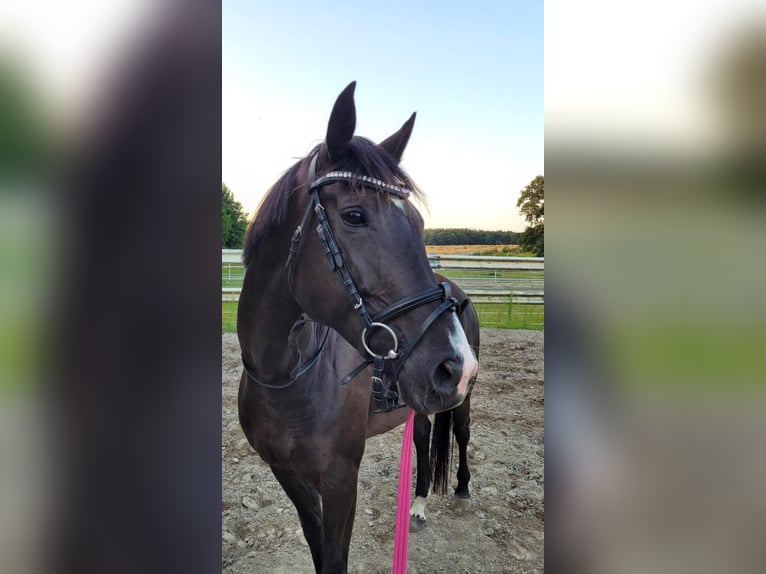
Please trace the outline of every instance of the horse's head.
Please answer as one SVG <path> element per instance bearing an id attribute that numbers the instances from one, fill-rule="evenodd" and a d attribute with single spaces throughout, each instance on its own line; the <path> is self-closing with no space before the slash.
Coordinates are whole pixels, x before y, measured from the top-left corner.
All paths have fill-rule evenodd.
<path id="1" fill-rule="evenodd" d="M 454 407 L 464 399 L 477 369 L 477 361 L 455 312 L 455 305 L 448 288 L 440 287 L 427 259 L 423 237 L 423 219 L 409 199 L 410 195 L 419 193 L 410 179 L 398 165 L 411 133 L 415 114 L 394 134 L 378 145 L 366 139 L 354 136 L 356 119 L 352 83 L 338 96 L 329 121 L 325 143 L 317 147 L 296 176 L 298 192 L 292 195 L 291 203 L 303 217 L 294 237 L 288 264 L 290 287 L 299 306 L 313 318 L 334 328 L 365 357 L 376 358 L 389 377 L 398 377 L 401 398 L 418 412 L 434 412 Z"/>

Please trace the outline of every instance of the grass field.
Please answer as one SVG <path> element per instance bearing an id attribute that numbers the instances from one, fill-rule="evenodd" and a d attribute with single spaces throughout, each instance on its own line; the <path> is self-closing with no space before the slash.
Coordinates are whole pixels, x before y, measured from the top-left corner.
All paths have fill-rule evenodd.
<path id="1" fill-rule="evenodd" d="M 544 305 L 537 305 L 509 304 L 505 305 L 495 304 L 478 304 L 477 309 L 482 327 L 487 327 L 511 329 L 519 329 L 542 330 L 544 326 Z M 236 332 L 237 301 L 223 301 L 222 306 L 222 332 Z"/>
<path id="2" fill-rule="evenodd" d="M 222 301 L 222 332 L 236 332 L 236 327 L 237 301 Z"/>
<path id="3" fill-rule="evenodd" d="M 544 330 L 544 305 L 514 304 L 508 303 L 500 304 L 477 304 L 481 327 Z M 442 255 L 454 254 L 458 255 L 517 256 L 532 256 L 532 253 L 521 253 L 518 245 L 435 245 L 426 247 L 427 253 Z M 222 304 L 222 332 L 236 332 L 236 314 L 237 302 L 225 300 Z M 238 287 L 242 285 L 243 271 L 240 267 L 223 270 L 222 287 Z M 521 273 L 515 272 L 504 272 L 503 277 L 527 280 L 538 280 L 544 278 L 544 271 L 525 271 Z M 493 275 L 495 271 L 464 271 L 451 269 L 448 276 L 460 283 L 460 277 L 475 277 L 482 274 Z"/>
<path id="4" fill-rule="evenodd" d="M 544 330 L 544 305 L 512 304 L 501 304 L 481 303 L 476 305 L 480 321 L 480 326 L 485 327 L 512 329 Z"/>

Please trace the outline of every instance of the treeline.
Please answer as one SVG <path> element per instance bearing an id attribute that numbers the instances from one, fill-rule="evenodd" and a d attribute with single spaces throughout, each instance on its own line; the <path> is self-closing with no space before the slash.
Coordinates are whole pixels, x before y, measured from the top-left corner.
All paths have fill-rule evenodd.
<path id="1" fill-rule="evenodd" d="M 238 249 L 242 247 L 244 235 L 248 225 L 247 218 L 243 207 L 240 202 L 236 200 L 230 189 L 222 182 L 222 248 L 229 248 Z"/>
<path id="2" fill-rule="evenodd" d="M 425 242 L 428 245 L 495 245 L 518 244 L 518 240 L 520 233 L 509 231 L 490 231 L 471 229 L 449 229 L 441 228 L 439 229 L 428 229 L 424 230 Z"/>

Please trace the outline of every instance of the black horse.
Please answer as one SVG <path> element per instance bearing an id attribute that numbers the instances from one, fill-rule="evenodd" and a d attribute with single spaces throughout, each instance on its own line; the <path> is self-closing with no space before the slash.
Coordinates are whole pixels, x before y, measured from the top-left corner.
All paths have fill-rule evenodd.
<path id="1" fill-rule="evenodd" d="M 478 324 L 467 296 L 451 282 L 438 278 L 430 269 L 423 242 L 423 220 L 408 198 L 420 193 L 398 164 L 411 134 L 415 115 L 380 145 L 354 135 L 356 119 L 352 83 L 340 94 L 331 113 L 325 142 L 289 169 L 268 193 L 248 231 L 244 254 L 246 272 L 238 310 L 238 333 L 244 367 L 239 390 L 240 423 L 247 437 L 295 505 L 317 572 L 345 572 L 356 505 L 358 471 L 367 437 L 382 433 L 404 422 L 411 408 L 423 416 L 462 407 L 471 390 L 477 371 Z"/>

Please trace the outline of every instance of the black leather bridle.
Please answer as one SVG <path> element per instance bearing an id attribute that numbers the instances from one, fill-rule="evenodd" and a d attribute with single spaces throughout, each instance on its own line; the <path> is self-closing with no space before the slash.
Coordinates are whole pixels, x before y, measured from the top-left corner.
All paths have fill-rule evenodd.
<path id="1" fill-rule="evenodd" d="M 399 402 L 397 379 L 406 359 L 435 320 L 445 311 L 456 311 L 459 302 L 452 296 L 449 284 L 445 282 L 395 302 L 375 315 L 371 316 L 345 263 L 342 252 L 333 232 L 320 198 L 320 190 L 327 185 L 339 182 L 355 182 L 400 198 L 407 198 L 411 191 L 404 187 L 386 183 L 378 179 L 345 171 L 333 171 L 316 178 L 317 153 L 310 160 L 308 177 L 310 201 L 301 222 L 293 234 L 286 264 L 289 288 L 293 292 L 294 259 L 299 250 L 304 231 L 312 216 L 316 216 L 318 224 L 316 228 L 330 270 L 338 272 L 352 301 L 353 308 L 358 311 L 365 325 L 361 338 L 363 363 L 342 379 L 341 384 L 347 384 L 369 365 L 373 364 L 372 393 L 377 412 L 385 412 L 406 406 Z M 416 308 L 435 301 L 442 301 L 427 317 L 406 349 L 400 346 L 396 334 L 386 323 Z M 375 353 L 368 344 L 368 338 L 375 330 L 382 330 L 388 333 L 393 343 L 392 348 L 384 355 Z M 391 361 L 401 359 L 397 370 L 393 373 L 384 373 L 386 361 Z"/>

